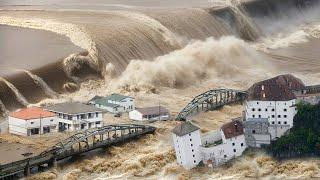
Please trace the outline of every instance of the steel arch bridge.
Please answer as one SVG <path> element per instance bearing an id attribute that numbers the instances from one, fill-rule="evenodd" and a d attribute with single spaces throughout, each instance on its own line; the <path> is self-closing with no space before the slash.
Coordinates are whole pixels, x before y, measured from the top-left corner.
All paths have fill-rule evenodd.
<path id="1" fill-rule="evenodd" d="M 130 124 L 120 124 L 118 125 L 110 125 L 95 129 L 91 129 L 81 132 L 75 134 L 53 146 L 53 147 L 45 151 L 38 155 L 24 160 L 18 161 L 3 165 L 0 165 L 0 179 L 9 179 L 11 178 L 16 179 L 18 175 L 24 174 L 25 175 L 29 175 L 32 168 L 39 168 L 45 166 L 56 165 L 57 161 L 99 148 L 103 148 L 121 144 L 140 137 L 140 136 L 154 132 L 157 128 L 150 126 L 146 125 Z"/>
<path id="2" fill-rule="evenodd" d="M 188 103 L 186 107 L 182 109 L 178 115 L 177 114 L 176 120 L 185 121 L 189 118 L 194 115 L 200 111 L 204 111 L 213 110 L 217 109 L 225 105 L 244 101 L 247 97 L 247 92 L 245 91 L 230 89 L 214 89 L 203 93 L 197 96 L 189 103 Z"/>

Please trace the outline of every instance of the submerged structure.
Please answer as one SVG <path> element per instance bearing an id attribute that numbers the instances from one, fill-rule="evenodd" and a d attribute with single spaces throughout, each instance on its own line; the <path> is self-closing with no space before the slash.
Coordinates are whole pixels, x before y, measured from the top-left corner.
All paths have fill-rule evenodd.
<path id="1" fill-rule="evenodd" d="M 300 79 L 288 74 L 286 75 L 282 75 L 256 83 L 248 89 L 249 95 L 246 103 L 244 116 L 245 132 L 246 140 L 249 146 L 254 147 L 260 147 L 264 144 L 269 144 L 273 141 L 282 136 L 293 127 L 293 120 L 297 110 L 296 106 L 298 102 L 315 104 L 319 102 L 319 94 L 316 92 L 320 92 L 317 86 L 306 86 Z"/>
<path id="2" fill-rule="evenodd" d="M 181 124 L 173 129 L 173 136 L 174 146 L 176 153 L 177 158 L 177 162 L 185 168 L 190 169 L 196 167 L 201 162 L 209 166 L 217 166 L 223 164 L 232 159 L 236 157 L 241 156 L 247 147 L 244 134 L 244 130 L 242 122 L 238 120 L 234 120 L 225 124 L 218 130 L 207 134 L 202 137 L 200 135 L 200 131 L 199 127 L 195 126 L 190 122 L 186 122 Z"/>
<path id="3" fill-rule="evenodd" d="M 105 97 L 96 96 L 89 101 L 89 104 L 93 105 L 98 108 L 106 110 L 111 113 L 115 113 L 114 114 L 118 113 L 129 112 L 135 109 L 134 97 L 126 96 L 119 94 L 115 94 L 115 93 Z"/>

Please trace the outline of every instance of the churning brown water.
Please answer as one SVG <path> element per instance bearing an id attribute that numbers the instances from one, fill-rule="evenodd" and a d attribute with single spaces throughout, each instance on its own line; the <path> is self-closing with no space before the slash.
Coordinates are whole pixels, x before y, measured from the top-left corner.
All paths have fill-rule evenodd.
<path id="1" fill-rule="evenodd" d="M 320 83 L 319 41 L 320 27 L 319 0 L 254 0 L 244 3 L 224 1 L 160 1 L 104 1 L 96 0 L 90 3 L 79 0 L 61 1 L 52 0 L 46 1 L 16 1 L 0 0 L 0 24 L 14 26 L 18 38 L 21 26 L 30 30 L 21 29 L 21 33 L 28 31 L 43 33 L 42 42 L 59 42 L 50 49 L 45 49 L 46 54 L 40 62 L 37 54 L 31 53 L 29 59 L 15 54 L 18 59 L 23 59 L 28 62 L 26 66 L 16 66 L 9 60 L 12 69 L 23 69 L 21 74 L 1 78 L 0 89 L 1 111 L 10 110 L 32 104 L 43 104 L 69 100 L 85 101 L 96 95 L 104 95 L 114 92 L 119 92 L 135 96 L 139 106 L 162 104 L 169 107 L 173 115 L 177 114 L 194 96 L 208 89 L 223 87 L 245 89 L 256 81 L 282 73 L 293 73 L 307 82 L 313 84 Z M 260 152 L 251 152 L 231 165 L 214 170 L 198 169 L 188 172 L 177 166 L 171 146 L 170 131 L 178 122 L 155 123 L 158 129 L 155 135 L 151 135 L 137 142 L 118 147 L 111 148 L 107 153 L 97 157 L 91 157 L 87 161 L 80 160 L 73 164 L 35 177 L 41 179 L 45 177 L 55 178 L 110 179 L 140 178 L 151 179 L 193 178 L 218 179 L 233 179 L 256 178 L 270 179 L 291 178 L 319 178 L 319 160 L 313 159 L 308 161 L 300 160 L 281 163 Z M 242 106 L 226 107 L 220 111 L 208 113 L 195 117 L 194 121 L 201 126 L 203 132 L 218 128 L 224 122 L 241 115 Z M 127 117 L 117 119 L 107 116 L 106 123 L 128 122 Z M 30 47 L 46 48 L 36 41 Z M 79 48 L 72 46 L 64 40 L 67 38 Z M 60 34 L 51 36 L 51 31 Z M 28 46 L 22 49 L 29 52 Z M 2 47 L 6 45 L 1 41 Z"/>

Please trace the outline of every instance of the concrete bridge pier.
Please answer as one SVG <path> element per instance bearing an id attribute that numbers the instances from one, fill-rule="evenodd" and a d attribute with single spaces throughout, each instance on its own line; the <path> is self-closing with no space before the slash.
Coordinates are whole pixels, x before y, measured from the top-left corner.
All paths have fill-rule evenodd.
<path id="1" fill-rule="evenodd" d="M 30 169 L 29 160 L 25 167 L 24 171 L 24 175 L 27 176 L 31 175 L 30 174 Z"/>

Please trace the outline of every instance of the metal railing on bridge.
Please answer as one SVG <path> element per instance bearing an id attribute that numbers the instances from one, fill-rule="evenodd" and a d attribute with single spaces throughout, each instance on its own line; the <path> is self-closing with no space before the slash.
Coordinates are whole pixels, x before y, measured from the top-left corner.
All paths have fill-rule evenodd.
<path id="1" fill-rule="evenodd" d="M 203 93 L 197 96 L 180 112 L 176 118 L 176 120 L 184 121 L 188 120 L 188 118 L 197 113 L 200 111 L 204 111 L 213 110 L 217 109 L 225 105 L 234 103 L 239 102 L 241 102 L 247 98 L 247 92 L 245 91 L 236 90 L 232 89 L 214 89 Z"/>
<path id="2" fill-rule="evenodd" d="M 17 175 L 21 175 L 23 172 L 26 176 L 30 174 L 30 168 L 37 167 L 53 165 L 59 160 L 60 160 L 99 148 L 107 147 L 120 144 L 139 137 L 146 134 L 152 133 L 157 129 L 154 127 L 146 125 L 128 124 L 121 124 L 119 125 L 110 125 L 95 129 L 91 129 L 81 132 L 77 133 L 70 137 L 60 142 L 51 148 L 45 151 L 38 155 L 24 160 L 18 161 L 3 165 L 0 165 L 0 179 L 12 178 Z"/>

